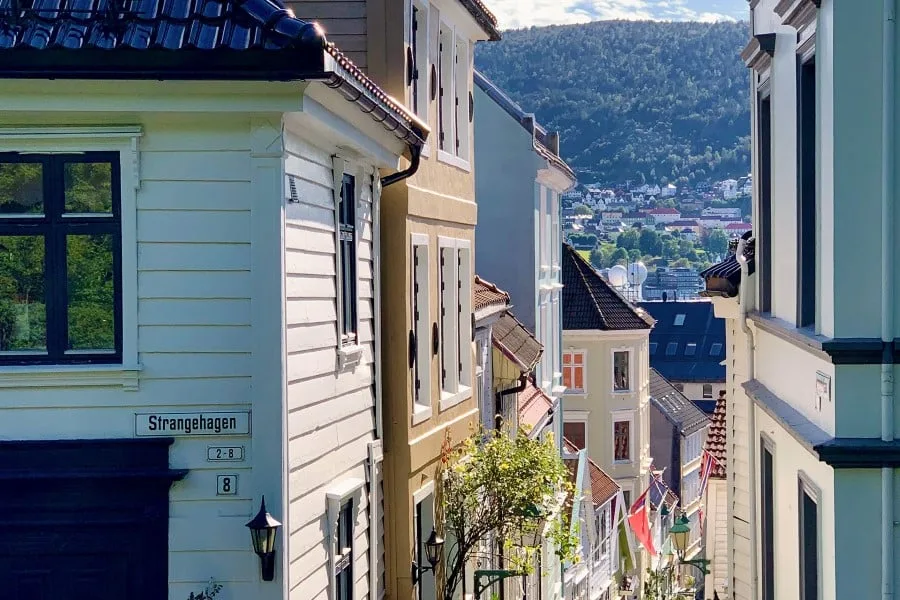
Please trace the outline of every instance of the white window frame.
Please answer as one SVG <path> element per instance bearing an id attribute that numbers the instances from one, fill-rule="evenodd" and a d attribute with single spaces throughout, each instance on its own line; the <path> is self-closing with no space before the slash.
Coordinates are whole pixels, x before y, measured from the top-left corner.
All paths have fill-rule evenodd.
<path id="1" fill-rule="evenodd" d="M 562 385 L 561 326 L 561 295 L 559 289 L 554 289 L 551 293 L 551 302 L 550 306 L 551 314 L 551 343 L 550 345 L 551 353 L 553 389 L 554 396 L 565 391 Z"/>
<path id="2" fill-rule="evenodd" d="M 369 518 L 368 528 L 369 560 L 369 600 L 381 600 L 382 592 L 384 585 L 383 576 L 378 567 L 380 556 L 384 551 L 379 533 L 379 518 L 384 520 L 383 486 L 384 458 L 382 440 L 369 441 L 368 448 L 369 457 L 367 473 L 369 488 L 367 503 Z"/>
<path id="3" fill-rule="evenodd" d="M 437 30 L 438 54 L 436 58 L 438 63 L 437 71 L 439 91 L 438 100 L 441 104 L 437 125 L 437 157 L 438 161 L 454 166 L 466 172 L 471 172 L 471 164 L 469 157 L 471 150 L 472 124 L 468 118 L 468 99 L 471 92 L 471 73 L 473 69 L 473 44 L 467 37 L 459 34 L 456 26 L 440 16 Z M 456 147 L 456 127 L 459 113 L 466 116 L 464 127 L 466 128 L 467 152 L 461 156 Z M 458 39 L 467 44 L 467 56 L 463 64 L 459 64 L 457 51 Z M 460 79 L 466 82 L 466 90 L 462 96 L 457 93 Z M 460 105 L 458 111 L 455 102 L 460 97 Z M 444 49 L 444 42 L 450 43 L 449 49 Z M 445 134 L 442 142 L 440 133 Z M 440 127 L 443 119 L 444 126 Z"/>
<path id="4" fill-rule="evenodd" d="M 579 368 L 574 362 L 567 365 L 565 359 L 565 354 L 571 354 L 574 360 L 574 355 L 581 355 L 583 360 L 580 367 L 583 371 L 582 378 L 582 388 L 567 387 L 565 394 L 570 395 L 584 395 L 588 394 L 586 360 L 587 362 L 587 351 L 584 349 L 574 349 L 571 348 L 563 350 L 562 355 L 563 362 L 561 367 L 564 375 L 566 368 L 573 369 L 571 380 L 574 384 L 575 379 L 574 374 L 574 369 Z M 563 382 L 565 379 L 563 375 Z"/>
<path id="5" fill-rule="evenodd" d="M 328 521 L 328 573 L 329 589 L 328 596 L 329 600 L 336 600 L 336 584 L 335 569 L 339 556 L 337 546 L 338 541 L 336 537 L 338 528 L 337 523 L 343 505 L 350 499 L 353 503 L 354 519 L 353 523 L 354 529 L 354 535 L 352 535 L 351 562 L 359 556 L 356 546 L 356 537 L 355 532 L 358 525 L 361 502 L 365 481 L 359 478 L 349 478 L 334 486 L 326 491 L 326 513 Z"/>
<path id="6" fill-rule="evenodd" d="M 361 358 L 363 349 L 358 338 L 360 321 L 359 314 L 359 249 L 361 233 L 360 220 L 362 189 L 365 185 L 365 172 L 360 166 L 339 155 L 334 155 L 332 159 L 333 183 L 333 204 L 335 251 L 336 328 L 338 344 L 339 366 L 343 369 L 346 365 L 357 364 Z M 340 206 L 344 174 L 354 176 L 355 227 L 357 232 L 355 239 L 355 253 L 357 264 L 355 285 L 357 290 L 356 297 L 357 302 L 356 321 L 352 329 L 356 333 L 347 337 L 344 333 L 342 262 L 340 247 Z"/>
<path id="7" fill-rule="evenodd" d="M 635 413 L 631 410 L 626 411 L 611 411 L 611 435 L 610 439 L 611 443 L 611 463 L 615 465 L 626 464 L 631 464 L 635 462 Z M 628 460 L 615 460 L 615 425 L 620 422 L 629 422 L 629 438 L 628 442 L 629 450 L 629 456 Z"/>
<path id="8" fill-rule="evenodd" d="M 415 363 L 412 373 L 412 407 L 411 424 L 417 425 L 429 419 L 433 415 L 432 400 L 432 373 L 433 367 L 431 337 L 431 287 L 430 274 L 431 264 L 429 235 L 413 232 L 410 236 L 410 262 L 411 266 L 410 277 L 410 312 L 412 319 L 412 328 L 416 335 Z M 418 274 L 423 280 L 418 283 L 420 319 L 416 322 L 415 311 L 416 302 L 415 293 L 416 271 L 415 256 L 417 248 L 424 248 L 424 264 L 420 264 Z M 420 388 L 418 401 L 415 394 L 416 373 L 418 373 Z"/>
<path id="9" fill-rule="evenodd" d="M 438 236 L 438 275 L 440 350 L 440 393 L 439 411 L 445 411 L 472 397 L 473 365 L 474 355 L 472 351 L 471 299 L 473 279 L 471 262 L 472 258 L 471 244 L 469 240 Z M 459 262 L 462 255 L 468 256 L 468 276 L 465 282 L 460 277 Z M 466 306 L 470 307 L 465 315 L 459 313 L 461 306 L 464 310 Z M 460 351 L 463 347 L 469 349 L 464 356 L 460 356 Z M 464 298 L 460 305 L 460 293 Z"/>
<path id="10" fill-rule="evenodd" d="M 702 385 L 702 399 L 711 399 L 714 397 L 713 388 L 712 384 L 706 383 Z"/>
<path id="11" fill-rule="evenodd" d="M 120 170 L 122 349 L 121 364 L 56 365 L 0 366 L 0 388 L 69 387 L 120 387 L 126 391 L 138 391 L 141 368 L 138 353 L 138 329 L 137 194 L 141 187 L 141 154 L 139 145 L 143 132 L 141 126 L 117 126 L 41 127 L 0 127 L 0 152 L 61 153 L 118 152 Z"/>
<path id="12" fill-rule="evenodd" d="M 633 349 L 626 347 L 619 347 L 611 349 L 611 383 L 612 393 L 616 395 L 629 394 L 634 392 L 634 380 Z M 626 353 L 628 363 L 627 367 L 628 375 L 628 388 L 624 390 L 617 390 L 615 378 L 615 358 L 617 353 Z"/>
<path id="13" fill-rule="evenodd" d="M 555 273 L 561 270 L 560 255 L 561 251 L 560 230 L 560 194 L 551 189 L 551 225 L 552 229 L 551 236 L 551 270 Z"/>

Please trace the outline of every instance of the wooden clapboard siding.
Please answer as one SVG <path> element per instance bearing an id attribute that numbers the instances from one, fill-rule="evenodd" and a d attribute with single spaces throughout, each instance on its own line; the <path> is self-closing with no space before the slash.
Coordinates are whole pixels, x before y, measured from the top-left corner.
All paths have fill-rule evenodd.
<path id="1" fill-rule="evenodd" d="M 338 361 L 337 296 L 334 184 L 332 156 L 287 131 L 286 136 L 285 173 L 292 178 L 300 201 L 286 204 L 285 229 L 286 365 L 288 424 L 289 565 L 289 584 L 292 596 L 313 599 L 328 599 L 329 554 L 326 492 L 347 479 L 367 480 L 368 446 L 375 439 L 374 402 L 374 341 L 372 261 L 371 179 L 358 172 L 356 180 L 362 201 L 357 205 L 359 318 L 358 341 L 362 348 L 360 364 L 340 369 Z M 355 597 L 366 598 L 369 590 L 369 506 L 364 485 L 357 513 L 354 550 Z M 320 7 L 341 6 L 352 9 L 358 2 L 302 3 Z M 357 10 L 360 20 L 364 20 L 364 11 Z M 380 519 L 382 507 L 376 507 Z"/>
<path id="2" fill-rule="evenodd" d="M 299 18 L 311 21 L 316 21 L 324 28 L 326 37 L 329 41 L 333 42 L 361 68 L 365 70 L 367 66 L 367 10 L 365 0 L 334 0 L 330 1 L 314 0 L 291 0 L 287 3 Z"/>
<path id="3" fill-rule="evenodd" d="M 135 411 L 170 412 L 248 410 L 251 404 L 252 346 L 251 311 L 252 298 L 250 212 L 254 194 L 251 182 L 250 119 L 242 115 L 205 115 L 199 112 L 187 115 L 129 113 L 126 123 L 141 125 L 140 186 L 136 193 L 136 244 L 122 249 L 137 256 L 137 322 L 122 324 L 137 336 L 140 371 L 137 391 L 127 391 L 120 385 L 91 386 L 66 384 L 66 377 L 50 368 L 45 380 L 59 378 L 53 385 L 6 390 L 0 393 L 0 439 L 35 439 L 128 438 L 135 435 Z M 251 487 L 253 463 L 250 437 L 177 438 L 170 451 L 170 465 L 190 472 L 171 488 L 169 543 L 169 600 L 180 600 L 202 590 L 211 576 L 224 585 L 227 598 L 256 598 L 259 563 L 250 550 L 245 524 L 257 508 L 258 496 Z M 206 462 L 208 444 L 244 445 L 247 456 L 243 463 L 222 464 Z M 216 474 L 238 474 L 237 496 L 216 497 Z M 122 117 L 95 115 L 90 125 L 122 121 Z M 40 126 L 54 126 L 48 113 L 41 113 Z"/>

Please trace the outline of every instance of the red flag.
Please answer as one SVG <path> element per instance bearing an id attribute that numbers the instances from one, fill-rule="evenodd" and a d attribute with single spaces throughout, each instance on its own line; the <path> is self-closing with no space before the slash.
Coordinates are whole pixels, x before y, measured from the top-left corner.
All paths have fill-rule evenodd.
<path id="1" fill-rule="evenodd" d="M 649 508 L 647 500 L 648 489 L 643 492 L 630 508 L 627 519 L 636 539 L 647 549 L 651 556 L 656 556 L 657 551 L 654 546 L 650 528 L 649 517 Z"/>
<path id="2" fill-rule="evenodd" d="M 710 475 L 713 469 L 717 464 L 717 462 L 713 456 L 705 450 L 703 450 L 700 468 L 700 483 L 699 496 L 702 498 L 705 492 Z"/>

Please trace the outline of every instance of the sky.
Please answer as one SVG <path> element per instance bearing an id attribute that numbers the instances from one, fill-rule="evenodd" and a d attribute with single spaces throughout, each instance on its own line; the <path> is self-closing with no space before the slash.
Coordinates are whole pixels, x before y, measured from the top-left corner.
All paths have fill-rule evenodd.
<path id="1" fill-rule="evenodd" d="M 702 21 L 747 20 L 749 11 L 746 0 L 484 0 L 489 8 L 497 15 L 502 29 L 506 29 L 555 24 L 565 24 L 614 19 L 645 20 Z"/>

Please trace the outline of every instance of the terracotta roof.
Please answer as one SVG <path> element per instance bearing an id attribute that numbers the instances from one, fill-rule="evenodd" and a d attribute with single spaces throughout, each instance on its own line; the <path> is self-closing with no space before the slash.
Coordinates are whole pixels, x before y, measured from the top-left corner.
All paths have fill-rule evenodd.
<path id="1" fill-rule="evenodd" d="M 730 222 L 725 228 L 725 230 L 739 230 L 744 231 L 752 229 L 752 225 L 748 223 L 740 222 Z"/>
<path id="2" fill-rule="evenodd" d="M 715 408 L 707 435 L 706 449 L 712 456 L 716 462 L 710 474 L 710 477 L 723 479 L 726 477 L 727 453 L 726 397 L 723 393 L 716 401 Z"/>
<path id="3" fill-rule="evenodd" d="M 492 331 L 493 344 L 510 360 L 514 362 L 523 372 L 531 372 L 539 361 L 543 352 L 543 347 L 529 330 L 508 310 L 493 326 Z"/>
<path id="4" fill-rule="evenodd" d="M 498 288 L 495 284 L 486 281 L 475 275 L 473 310 L 477 312 L 486 308 L 497 306 L 507 306 L 510 302 L 510 297 L 508 293 Z"/>
<path id="5" fill-rule="evenodd" d="M 563 297 L 563 330 L 625 330 L 650 329 L 654 323 L 653 319 L 644 311 L 631 304 L 597 273 L 595 269 L 569 244 L 564 244 L 562 261 Z"/>
<path id="6" fill-rule="evenodd" d="M 694 403 L 678 390 L 655 369 L 650 368 L 650 394 L 651 404 L 658 410 L 678 429 L 681 434 L 686 436 L 700 430 L 709 425 L 709 419 Z"/>
<path id="7" fill-rule="evenodd" d="M 538 387 L 534 384 L 533 380 L 529 379 L 524 390 L 517 395 L 519 427 L 527 426 L 530 430 L 538 425 L 550 411 L 553 405 L 552 400 Z"/>
<path id="8" fill-rule="evenodd" d="M 592 460 L 589 459 L 589 471 L 591 482 L 591 491 L 593 503 L 595 507 L 601 507 L 618 493 L 620 489 L 619 485 L 604 471 Z"/>
<path id="9" fill-rule="evenodd" d="M 646 212 L 651 215 L 658 214 L 680 214 L 679 210 L 672 208 L 655 208 Z"/>

